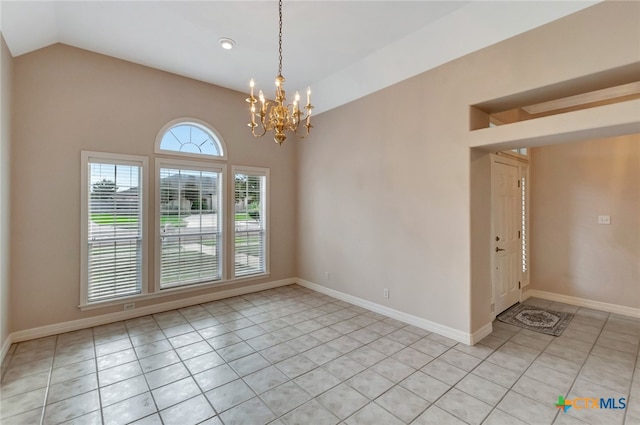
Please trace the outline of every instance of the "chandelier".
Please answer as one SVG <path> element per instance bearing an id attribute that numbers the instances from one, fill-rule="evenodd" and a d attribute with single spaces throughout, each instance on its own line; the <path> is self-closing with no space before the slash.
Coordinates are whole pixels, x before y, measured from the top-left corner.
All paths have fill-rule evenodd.
<path id="1" fill-rule="evenodd" d="M 254 97 L 254 79 L 250 80 L 250 97 L 245 100 L 250 104 L 251 121 L 248 125 L 256 138 L 264 136 L 268 132 L 274 132 L 274 141 L 280 145 L 286 140 L 285 130 L 304 138 L 308 135 L 312 126 L 310 120 L 313 107 L 310 102 L 310 88 L 307 89 L 307 101 L 304 108 L 307 112 L 301 112 L 300 95 L 296 92 L 292 104 L 287 105 L 285 91 L 283 86 L 285 79 L 282 74 L 282 0 L 279 0 L 279 63 L 278 74 L 275 80 L 276 89 L 275 94 L 275 103 L 266 100 L 261 89 L 258 96 L 261 105 L 256 112 L 256 104 L 259 100 Z M 297 134 L 301 121 L 306 129 L 302 134 Z M 256 114 L 262 129 L 257 130 Z"/>

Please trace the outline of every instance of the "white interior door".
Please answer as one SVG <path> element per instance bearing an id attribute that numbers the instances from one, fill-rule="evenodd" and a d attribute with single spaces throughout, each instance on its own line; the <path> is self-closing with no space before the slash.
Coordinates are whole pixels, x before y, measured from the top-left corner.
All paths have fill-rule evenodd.
<path id="1" fill-rule="evenodd" d="M 492 220 L 493 238 L 492 242 L 493 270 L 492 278 L 495 313 L 497 315 L 519 301 L 520 292 L 521 250 L 520 232 L 522 223 L 522 213 L 521 190 L 519 186 L 519 169 L 517 164 L 511 164 L 501 159 L 495 159 L 492 163 Z"/>

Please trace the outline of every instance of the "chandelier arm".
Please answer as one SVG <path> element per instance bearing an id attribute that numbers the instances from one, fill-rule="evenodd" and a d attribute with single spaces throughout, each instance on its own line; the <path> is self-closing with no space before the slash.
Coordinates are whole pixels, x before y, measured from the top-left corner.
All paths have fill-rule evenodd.
<path id="1" fill-rule="evenodd" d="M 252 126 L 251 129 L 252 135 L 256 138 L 258 138 L 264 136 L 267 132 L 266 126 L 264 124 L 264 116 L 261 112 L 260 117 L 260 127 L 261 125 L 263 131 L 262 132 L 261 134 L 257 134 L 254 129 L 258 126 Z"/>
<path id="2" fill-rule="evenodd" d="M 252 128 L 252 134 L 255 138 L 259 138 L 265 135 L 267 131 L 266 131 L 263 126 L 263 132 L 260 134 L 256 134 L 255 130 L 256 129 Z"/>
<path id="3" fill-rule="evenodd" d="M 309 114 L 307 113 L 305 113 L 300 110 L 299 109 L 298 115 L 299 113 L 299 117 L 298 122 L 306 121 L 309 116 Z"/>
<path id="4" fill-rule="evenodd" d="M 255 138 L 258 139 L 266 134 L 267 134 L 267 130 L 265 130 L 260 134 L 256 134 L 255 130 L 252 129 L 251 132 Z"/>
<path id="5" fill-rule="evenodd" d="M 300 123 L 301 111 L 299 110 L 298 109 L 295 113 L 294 119 L 294 123 L 293 123 L 295 131 L 297 132 L 298 127 Z"/>
<path id="6" fill-rule="evenodd" d="M 313 127 L 309 124 L 306 124 L 306 122 L 303 126 L 307 130 L 302 134 L 298 133 L 298 128 L 296 128 L 295 135 L 301 139 L 305 139 L 310 133 L 310 128 Z"/>
<path id="7" fill-rule="evenodd" d="M 310 121 L 310 114 L 303 114 L 300 110 L 298 113 L 298 118 L 296 126 L 293 132 L 295 135 L 301 139 L 305 139 L 309 135 L 311 126 Z M 299 133 L 300 126 L 300 122 L 304 122 L 303 126 L 305 129 L 304 134 Z"/>

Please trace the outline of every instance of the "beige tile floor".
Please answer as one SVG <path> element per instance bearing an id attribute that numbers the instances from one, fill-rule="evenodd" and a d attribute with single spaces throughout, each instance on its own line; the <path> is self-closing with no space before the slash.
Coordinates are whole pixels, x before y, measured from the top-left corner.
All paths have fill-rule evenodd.
<path id="1" fill-rule="evenodd" d="M 366 425 L 527 424 L 640 424 L 640 363 L 638 359 L 640 320 L 531 298 L 526 302 L 577 314 L 561 337 L 552 337 L 496 322 L 493 333 L 474 348 L 298 286 L 294 285 L 12 345 L 2 367 L 0 421 L 3 425 L 54 424 L 243 424 Z M 565 414 L 553 406 L 559 395 L 573 397 L 626 397 L 627 409 L 571 409 Z"/>

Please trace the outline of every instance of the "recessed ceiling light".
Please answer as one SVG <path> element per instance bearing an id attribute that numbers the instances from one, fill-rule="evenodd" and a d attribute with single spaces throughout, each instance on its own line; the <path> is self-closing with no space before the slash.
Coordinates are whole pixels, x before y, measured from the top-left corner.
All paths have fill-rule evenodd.
<path id="1" fill-rule="evenodd" d="M 219 39 L 219 42 L 222 48 L 226 50 L 231 50 L 234 46 L 237 43 L 232 39 L 223 37 Z"/>

